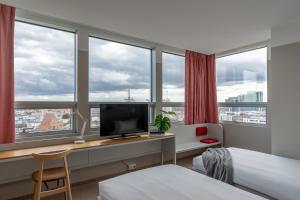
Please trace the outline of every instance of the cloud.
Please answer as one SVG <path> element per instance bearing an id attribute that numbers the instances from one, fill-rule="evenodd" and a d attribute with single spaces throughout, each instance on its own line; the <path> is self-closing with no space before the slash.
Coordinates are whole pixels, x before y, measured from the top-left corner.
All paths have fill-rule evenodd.
<path id="1" fill-rule="evenodd" d="M 75 34 L 71 33 L 28 24 L 20 22 L 16 22 L 15 35 L 15 86 L 16 100 L 22 101 L 23 100 L 55 100 L 59 96 L 64 96 L 63 101 L 70 101 L 74 100 L 74 96 L 75 80 Z"/>
<path id="2" fill-rule="evenodd" d="M 16 22 L 15 37 L 15 92 L 17 101 L 28 100 L 73 101 L 75 90 L 75 34 L 68 32 L 33 25 L 21 22 Z M 95 101 L 122 101 L 127 95 L 129 87 L 131 90 L 131 95 L 139 101 L 145 101 L 150 99 L 151 75 L 151 50 L 105 40 L 94 38 L 90 38 L 89 44 L 90 48 L 89 57 L 89 79 L 90 100 Z M 255 83 L 266 85 L 267 75 L 266 69 L 267 63 L 267 55 L 266 48 L 238 54 L 217 59 L 217 79 L 219 92 L 221 100 L 233 94 L 231 89 L 238 88 L 241 94 L 241 88 L 246 82 L 248 86 L 244 86 L 244 91 L 253 90 L 257 89 Z M 173 101 L 182 101 L 184 92 L 184 57 L 163 53 L 163 95 Z"/>
<path id="3" fill-rule="evenodd" d="M 101 100 L 106 101 L 109 99 L 108 94 L 112 100 L 116 98 L 124 100 L 128 94 L 128 89 L 131 89 L 131 94 L 134 98 L 141 99 L 138 94 L 134 94 L 133 90 L 144 94 L 142 101 L 150 98 L 151 76 L 151 50 L 118 43 L 95 38 L 90 38 L 89 43 L 90 50 L 89 55 L 89 72 L 90 76 L 89 86 L 91 94 L 90 96 L 90 100 L 97 101 Z M 149 92 L 142 92 L 147 91 Z"/>
<path id="4" fill-rule="evenodd" d="M 183 56 L 179 56 L 171 54 L 163 53 L 163 58 L 162 56 L 163 62 L 163 83 L 165 86 L 166 87 L 171 87 L 182 88 L 184 87 L 185 73 L 185 59 Z"/>
<path id="5" fill-rule="evenodd" d="M 226 85 L 232 85 L 237 84 L 241 82 L 247 81 L 254 82 L 265 82 L 267 79 L 267 48 L 259 49 L 224 57 L 217 59 L 217 81 L 219 86 Z"/>

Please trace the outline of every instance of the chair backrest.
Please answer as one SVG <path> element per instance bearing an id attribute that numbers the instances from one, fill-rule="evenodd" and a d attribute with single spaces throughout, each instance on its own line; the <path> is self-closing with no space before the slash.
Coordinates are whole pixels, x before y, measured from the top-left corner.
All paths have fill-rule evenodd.
<path id="1" fill-rule="evenodd" d="M 33 157 L 40 160 L 54 160 L 64 158 L 70 153 L 70 151 L 68 148 L 67 150 L 59 151 L 51 152 L 36 154 L 32 154 Z"/>

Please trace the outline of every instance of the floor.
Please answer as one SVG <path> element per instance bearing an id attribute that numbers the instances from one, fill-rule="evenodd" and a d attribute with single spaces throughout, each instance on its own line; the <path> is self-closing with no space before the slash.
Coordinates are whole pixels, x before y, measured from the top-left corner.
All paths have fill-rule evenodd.
<path id="1" fill-rule="evenodd" d="M 94 182 L 90 182 L 76 185 L 72 187 L 72 192 L 73 200 L 97 200 L 98 190 L 98 181 L 92 181 Z M 191 169 L 192 167 L 192 158 L 194 157 L 188 157 L 186 158 L 185 158 L 177 160 L 177 165 L 178 165 Z M 64 200 L 64 196 L 60 195 L 57 196 L 49 198 L 45 198 L 45 200 Z M 27 198 L 23 200 L 29 200 Z"/>

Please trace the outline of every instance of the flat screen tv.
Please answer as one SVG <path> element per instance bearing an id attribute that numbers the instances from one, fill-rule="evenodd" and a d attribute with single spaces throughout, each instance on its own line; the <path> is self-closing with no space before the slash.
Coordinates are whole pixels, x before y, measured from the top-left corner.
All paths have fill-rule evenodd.
<path id="1" fill-rule="evenodd" d="M 108 136 L 113 137 L 131 135 L 139 133 L 148 132 L 148 104 L 100 104 L 100 136 Z"/>

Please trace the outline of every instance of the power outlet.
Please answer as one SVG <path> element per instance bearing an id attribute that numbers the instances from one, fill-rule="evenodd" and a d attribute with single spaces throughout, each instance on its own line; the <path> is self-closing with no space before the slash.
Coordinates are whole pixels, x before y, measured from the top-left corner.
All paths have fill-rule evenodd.
<path id="1" fill-rule="evenodd" d="M 136 163 L 132 163 L 127 165 L 128 166 L 128 170 L 135 170 L 137 167 Z"/>

